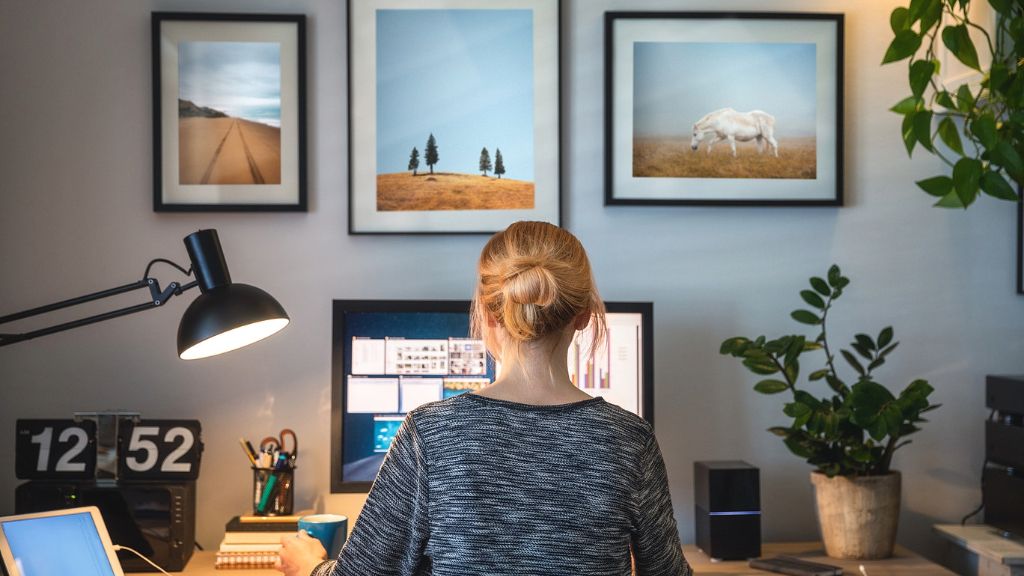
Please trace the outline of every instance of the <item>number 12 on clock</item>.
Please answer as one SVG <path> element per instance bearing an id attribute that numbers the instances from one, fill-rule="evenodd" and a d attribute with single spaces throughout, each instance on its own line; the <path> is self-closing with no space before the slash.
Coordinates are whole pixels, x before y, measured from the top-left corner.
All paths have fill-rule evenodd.
<path id="1" fill-rule="evenodd" d="M 16 424 L 16 438 L 15 471 L 18 479 L 78 479 L 94 477 L 96 464 L 96 424 L 92 421 L 19 419 Z"/>

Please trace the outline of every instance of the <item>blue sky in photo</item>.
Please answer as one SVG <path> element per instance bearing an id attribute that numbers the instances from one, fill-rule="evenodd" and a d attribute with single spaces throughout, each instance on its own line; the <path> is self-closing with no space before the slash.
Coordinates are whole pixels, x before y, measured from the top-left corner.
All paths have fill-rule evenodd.
<path id="1" fill-rule="evenodd" d="M 759 109 L 776 117 L 776 138 L 814 136 L 816 131 L 816 45 L 808 43 L 703 43 L 639 42 L 634 44 L 634 134 L 638 136 L 666 136 L 691 135 L 694 123 L 709 112 L 729 107 L 741 112 Z"/>
<path id="2" fill-rule="evenodd" d="M 486 146 L 493 162 L 496 148 L 501 150 L 506 170 L 505 178 L 534 181 L 533 60 L 533 15 L 531 10 L 444 10 L 378 10 L 376 14 L 377 174 L 406 171 L 413 146 L 420 151 L 420 172 L 429 171 L 424 159 L 426 141 L 432 132 L 438 144 L 439 160 L 433 170 L 441 172 L 477 173 L 481 149 Z"/>
<path id="3" fill-rule="evenodd" d="M 259 42 L 181 42 L 179 46 L 179 98 L 189 100 L 200 106 L 216 109 L 229 115 L 279 127 L 280 122 L 281 70 L 280 44 Z"/>

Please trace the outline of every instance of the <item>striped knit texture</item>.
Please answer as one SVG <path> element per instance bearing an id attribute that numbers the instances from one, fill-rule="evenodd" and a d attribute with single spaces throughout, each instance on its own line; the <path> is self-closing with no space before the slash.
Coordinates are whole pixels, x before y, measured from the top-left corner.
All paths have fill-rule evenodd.
<path id="1" fill-rule="evenodd" d="M 631 575 L 631 549 L 637 575 L 688 576 L 692 573 L 682 554 L 672 508 L 664 463 L 652 429 L 644 420 L 599 398 L 557 406 L 533 406 L 467 394 L 425 405 L 408 414 L 392 445 L 350 537 L 337 560 L 322 563 L 313 576 L 424 575 L 451 576 L 484 575 Z"/>

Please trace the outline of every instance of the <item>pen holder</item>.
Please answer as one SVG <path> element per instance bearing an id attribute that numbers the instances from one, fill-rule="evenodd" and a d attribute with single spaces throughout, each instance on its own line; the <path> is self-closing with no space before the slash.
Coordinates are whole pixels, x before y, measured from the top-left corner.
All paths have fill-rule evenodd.
<path id="1" fill-rule="evenodd" d="M 253 467 L 253 514 L 259 516 L 278 516 L 289 515 L 293 514 L 294 496 L 294 468 L 286 467 L 280 469 Z"/>

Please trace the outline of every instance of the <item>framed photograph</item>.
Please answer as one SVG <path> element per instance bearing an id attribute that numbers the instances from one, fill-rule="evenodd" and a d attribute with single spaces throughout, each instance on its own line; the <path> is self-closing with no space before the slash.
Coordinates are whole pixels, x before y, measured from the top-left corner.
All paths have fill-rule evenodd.
<path id="1" fill-rule="evenodd" d="M 605 19 L 606 65 L 606 183 L 605 204 L 842 206 L 843 160 L 843 14 L 796 13 L 648 12 L 608 12 Z"/>
<path id="2" fill-rule="evenodd" d="M 152 17 L 152 47 L 154 131 L 154 211 L 303 211 L 307 210 L 305 128 L 305 15 L 284 15 L 153 12 Z"/>
<path id="3" fill-rule="evenodd" d="M 539 220 L 560 224 L 559 75 L 559 0 L 350 0 L 348 4 L 349 74 L 349 233 L 356 234 L 493 233 L 518 220 Z"/>

